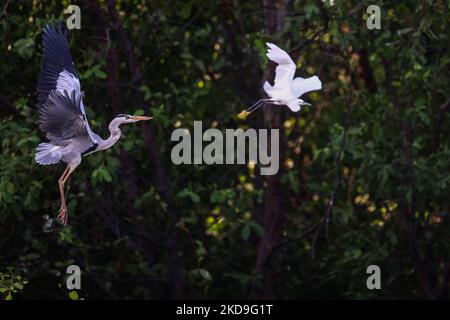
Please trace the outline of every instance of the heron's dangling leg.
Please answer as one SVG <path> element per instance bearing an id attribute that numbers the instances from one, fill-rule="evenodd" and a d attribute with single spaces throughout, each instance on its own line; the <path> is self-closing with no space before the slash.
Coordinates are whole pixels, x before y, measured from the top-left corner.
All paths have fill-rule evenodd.
<path id="1" fill-rule="evenodd" d="M 61 206 L 60 208 L 58 217 L 61 223 L 65 225 L 64 221 L 66 214 L 67 210 L 66 209 L 65 197 L 64 188 L 65 178 L 67 175 L 69 171 L 70 167 L 70 165 L 68 164 L 58 181 L 60 193 L 61 201 Z M 64 214 L 64 218 L 63 216 Z"/>
<path id="2" fill-rule="evenodd" d="M 70 175 L 75 169 L 78 166 L 79 162 L 75 162 L 77 163 L 69 163 L 58 181 L 59 185 L 61 200 L 61 206 L 59 212 L 58 218 L 60 222 L 64 225 L 67 223 L 67 209 L 65 200 L 64 187 L 65 184 Z"/>

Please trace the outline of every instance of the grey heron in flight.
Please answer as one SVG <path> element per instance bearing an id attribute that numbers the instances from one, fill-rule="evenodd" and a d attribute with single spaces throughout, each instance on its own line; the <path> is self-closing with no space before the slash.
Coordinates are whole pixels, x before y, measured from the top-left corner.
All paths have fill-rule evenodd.
<path id="1" fill-rule="evenodd" d="M 87 155 L 110 147 L 118 141 L 121 135 L 120 124 L 131 123 L 151 119 L 151 117 L 120 114 L 115 117 L 109 125 L 110 136 L 105 140 L 91 130 L 82 101 L 83 93 L 80 87 L 80 83 L 67 41 L 67 30 L 63 31 L 60 21 L 56 30 L 53 22 L 43 28 L 43 59 L 42 68 L 38 80 L 39 127 L 45 134 L 49 142 L 39 144 L 35 158 L 37 164 L 48 165 L 64 162 L 68 165 L 58 180 L 61 200 L 61 205 L 58 218 L 64 226 L 67 222 L 67 210 L 65 198 L 64 185 L 71 174 L 80 163 L 82 158 Z"/>
<path id="2" fill-rule="evenodd" d="M 296 65 L 287 52 L 286 52 L 274 44 L 270 43 L 266 43 L 268 50 L 266 56 L 272 61 L 278 64 L 275 71 L 275 78 L 273 87 L 267 80 L 262 87 L 269 97 L 268 99 L 261 99 L 238 115 L 240 118 L 244 118 L 267 103 L 278 105 L 286 105 L 291 111 L 296 112 L 300 111 L 302 105 L 311 105 L 301 99 L 299 97 L 308 92 L 322 89 L 322 84 L 320 80 L 316 75 L 308 78 L 295 77 Z"/>

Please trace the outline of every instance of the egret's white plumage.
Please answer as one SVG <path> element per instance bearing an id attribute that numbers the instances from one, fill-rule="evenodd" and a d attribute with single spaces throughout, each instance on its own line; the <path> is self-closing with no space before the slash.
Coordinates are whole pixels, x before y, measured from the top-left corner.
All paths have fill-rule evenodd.
<path id="1" fill-rule="evenodd" d="M 308 92 L 322 89 L 322 84 L 318 76 L 314 76 L 307 78 L 303 78 L 299 77 L 295 78 L 292 83 L 292 90 L 295 96 L 299 97 Z"/>
<path id="2" fill-rule="evenodd" d="M 322 89 L 322 84 L 318 76 L 314 76 L 307 78 L 302 78 L 300 77 L 294 78 L 296 69 L 296 65 L 289 55 L 283 50 L 274 44 L 270 43 L 267 43 L 268 48 L 267 57 L 272 61 L 278 64 L 275 70 L 275 77 L 273 86 L 267 80 L 262 87 L 270 99 L 262 99 L 243 112 L 242 115 L 245 116 L 254 111 L 263 105 L 268 102 L 277 105 L 287 105 L 294 113 L 300 110 L 302 105 L 311 105 L 303 101 L 303 100 L 299 97 L 308 92 Z"/>

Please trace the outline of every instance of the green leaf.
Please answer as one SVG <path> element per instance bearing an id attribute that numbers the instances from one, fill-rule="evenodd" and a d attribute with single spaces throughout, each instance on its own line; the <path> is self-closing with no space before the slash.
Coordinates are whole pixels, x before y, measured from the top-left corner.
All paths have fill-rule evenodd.
<path id="1" fill-rule="evenodd" d="M 198 60 L 194 60 L 194 64 L 200 69 L 200 71 L 204 72 L 205 70 L 205 66 L 203 62 L 204 61 Z"/>
<path id="2" fill-rule="evenodd" d="M 198 203 L 200 202 L 200 198 L 197 194 L 192 191 L 188 189 L 183 189 L 178 195 L 178 197 L 183 198 L 187 197 L 191 199 L 194 203 Z"/>
<path id="3" fill-rule="evenodd" d="M 101 79 L 105 79 L 107 78 L 107 74 L 103 71 L 99 69 L 96 69 L 95 72 L 96 77 Z"/>
<path id="4" fill-rule="evenodd" d="M 246 241 L 249 239 L 251 231 L 250 226 L 249 224 L 245 224 L 243 228 L 242 227 L 241 235 L 243 240 Z"/>
<path id="5" fill-rule="evenodd" d="M 96 169 L 95 169 L 92 174 L 92 178 L 94 183 L 98 181 L 99 182 L 108 182 L 108 183 L 112 182 L 112 178 L 110 174 L 106 168 L 104 167 L 100 167 Z"/>
<path id="6" fill-rule="evenodd" d="M 211 281 L 212 279 L 211 275 L 210 274 L 206 269 L 198 269 L 198 271 L 199 275 L 207 281 Z"/>
<path id="7" fill-rule="evenodd" d="M 86 79 L 87 79 L 91 77 L 93 73 L 93 69 L 88 69 L 85 73 L 80 76 L 83 80 Z"/>
<path id="8" fill-rule="evenodd" d="M 15 193 L 14 192 L 14 185 L 12 183 L 8 182 L 6 184 L 6 191 L 11 194 Z"/>
<path id="9" fill-rule="evenodd" d="M 29 58 L 33 55 L 34 49 L 34 40 L 31 38 L 24 38 L 16 41 L 13 45 L 14 48 L 21 57 L 25 58 Z"/>
<path id="10" fill-rule="evenodd" d="M 14 282 L 14 287 L 20 290 L 23 289 L 23 285 L 21 283 L 17 282 L 15 284 Z"/>
<path id="11" fill-rule="evenodd" d="M 259 224 L 254 221 L 249 221 L 249 223 L 248 223 L 256 234 L 259 236 L 260 236 L 264 233 L 264 229 Z"/>
<path id="12" fill-rule="evenodd" d="M 180 11 L 180 16 L 184 19 L 188 18 L 191 12 L 191 4 L 189 3 L 185 3 L 182 7 Z"/>
<path id="13" fill-rule="evenodd" d="M 69 294 L 69 298 L 72 300 L 78 300 L 79 298 L 79 296 L 77 292 L 75 291 L 70 291 Z"/>
<path id="14" fill-rule="evenodd" d="M 210 197 L 211 204 L 212 203 L 223 203 L 225 202 L 229 199 L 233 199 L 236 195 L 235 191 L 232 189 L 224 189 L 222 190 L 217 190 L 212 193 Z"/>

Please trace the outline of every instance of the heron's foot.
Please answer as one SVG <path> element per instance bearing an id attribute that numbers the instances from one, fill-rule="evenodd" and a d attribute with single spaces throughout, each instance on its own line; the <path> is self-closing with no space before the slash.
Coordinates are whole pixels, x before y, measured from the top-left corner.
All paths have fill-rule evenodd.
<path id="1" fill-rule="evenodd" d="M 67 208 L 65 204 L 63 203 L 60 208 L 58 218 L 59 222 L 63 225 L 66 225 L 67 221 Z"/>

